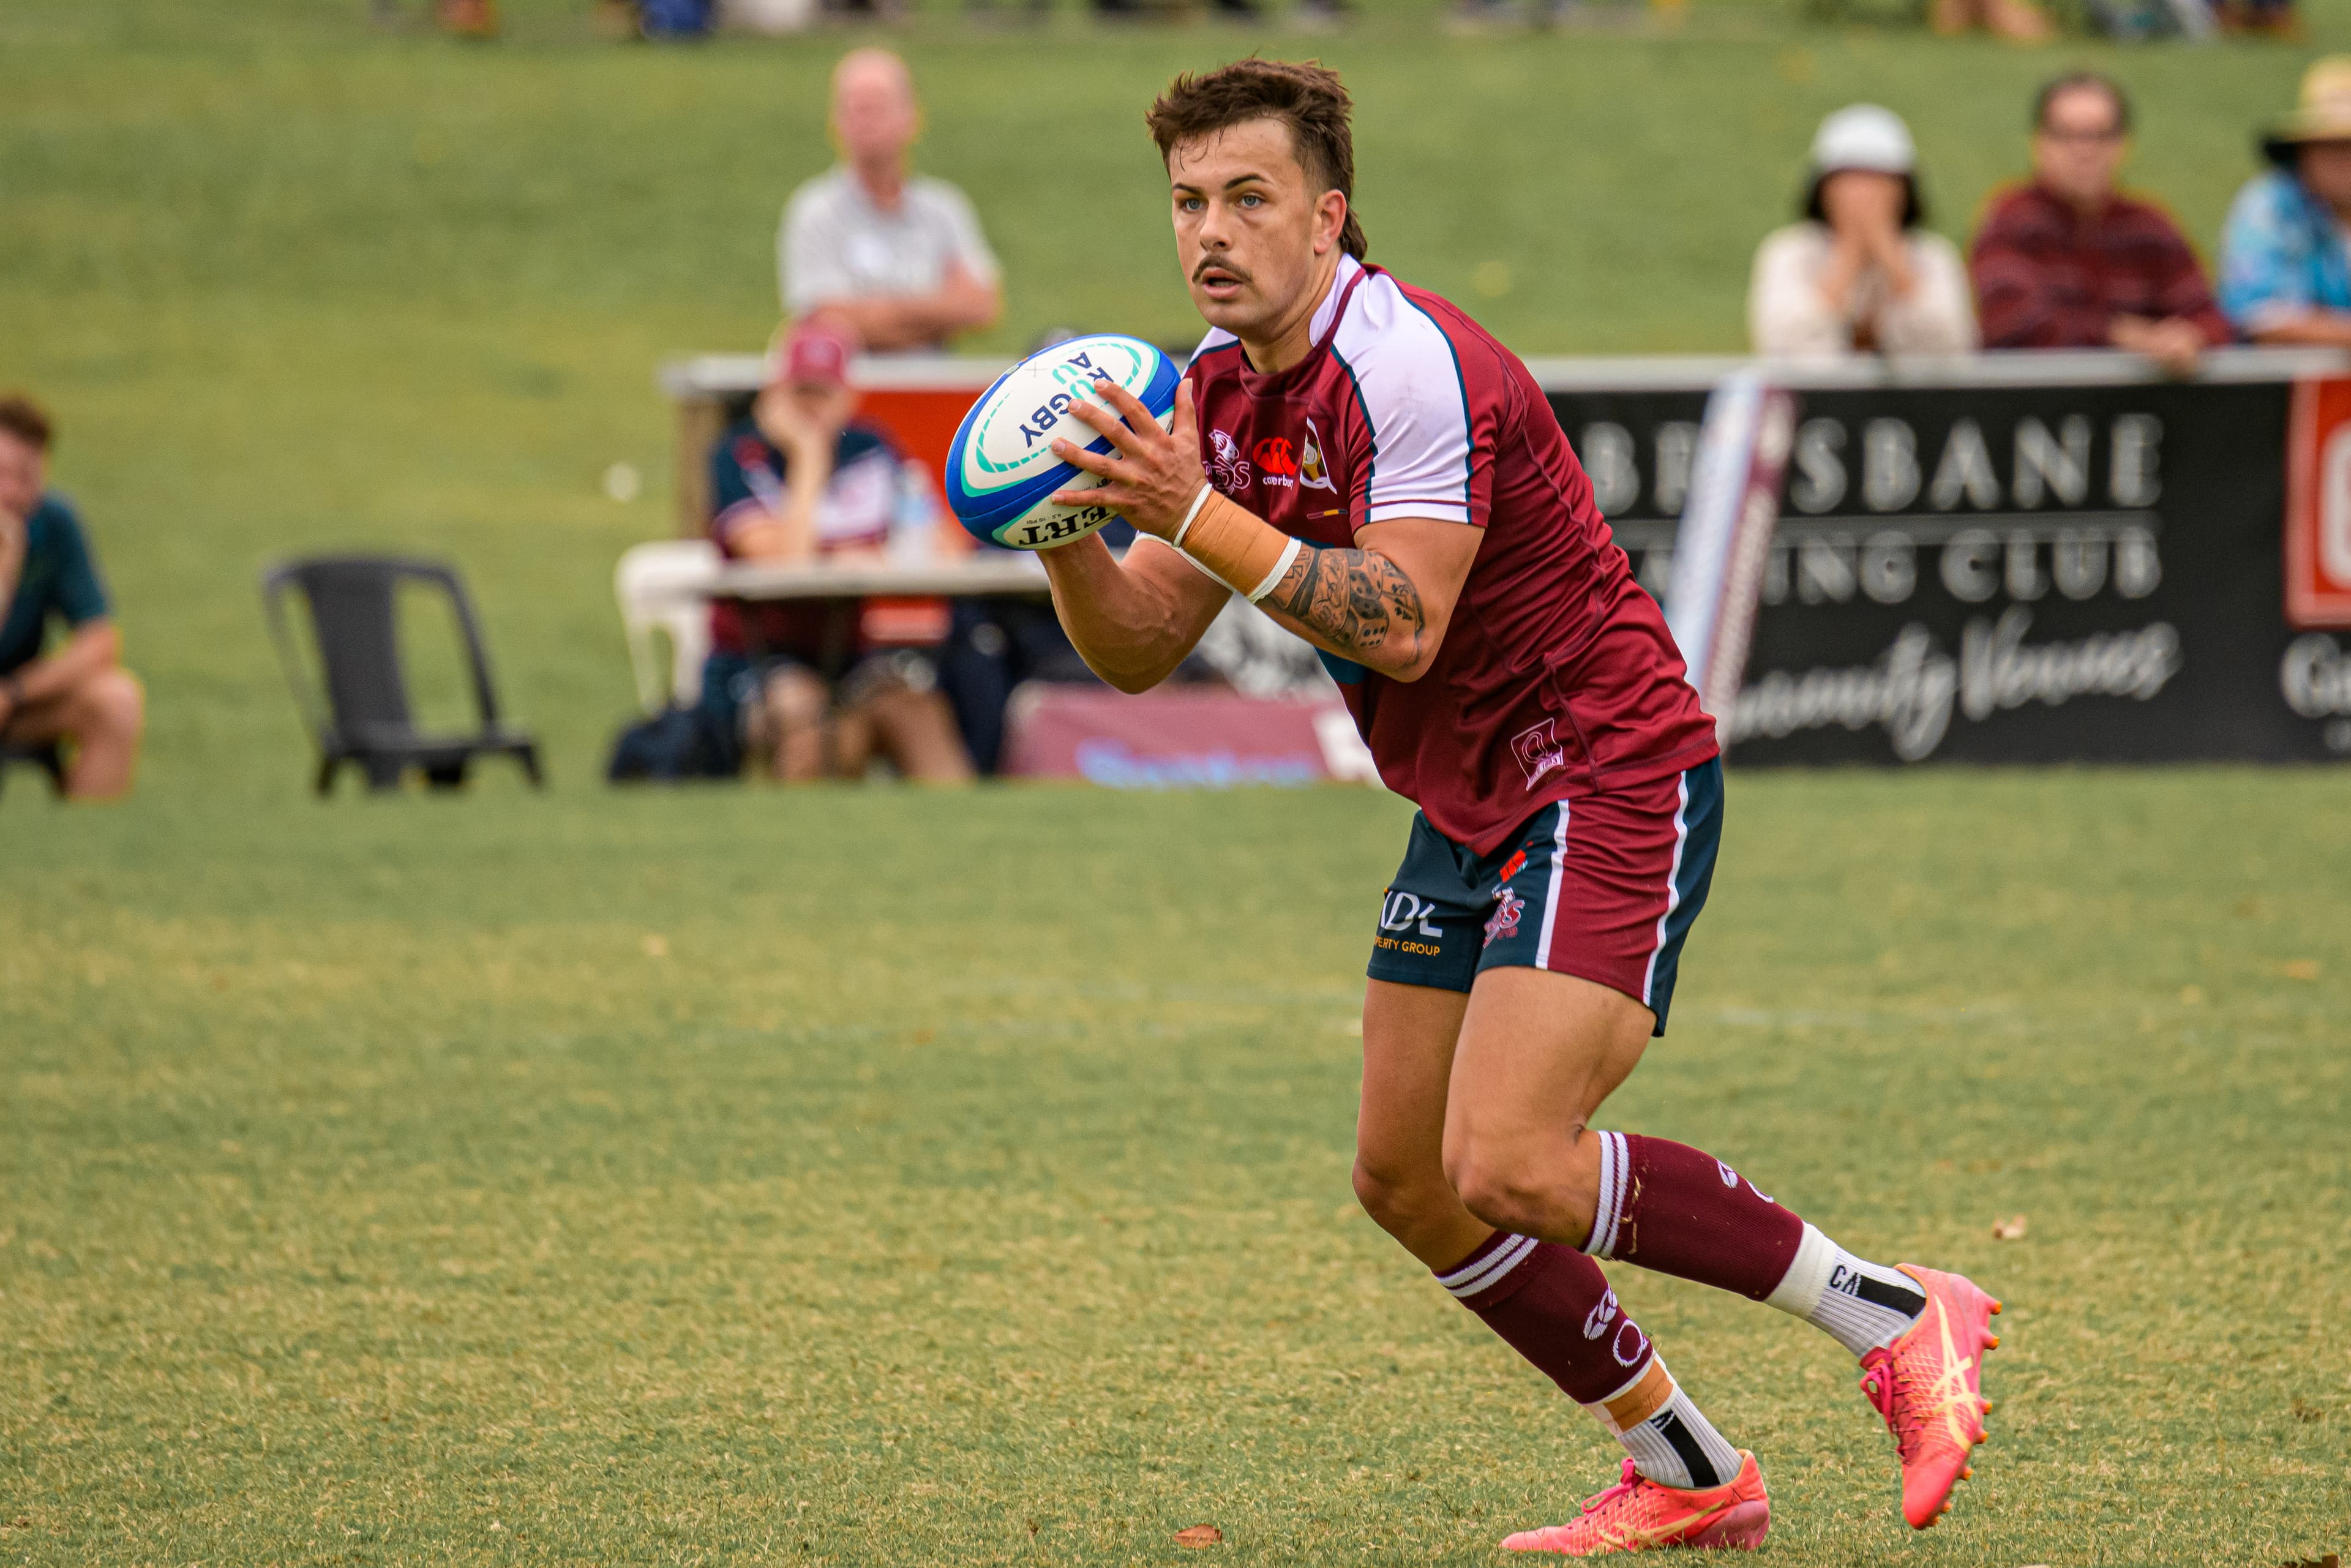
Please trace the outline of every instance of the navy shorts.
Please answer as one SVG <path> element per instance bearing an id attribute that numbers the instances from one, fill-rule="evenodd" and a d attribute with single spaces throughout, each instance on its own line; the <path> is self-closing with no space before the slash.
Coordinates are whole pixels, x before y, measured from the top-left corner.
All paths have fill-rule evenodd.
<path id="1" fill-rule="evenodd" d="M 1499 849 L 1482 857 L 1450 840 L 1416 814 L 1402 864 L 1385 893 L 1368 973 L 1374 979 L 1467 992 L 1479 973 L 1492 967 L 1528 967 L 1576 976 L 1633 997 L 1655 1014 L 1654 1034 L 1663 1035 L 1684 942 L 1708 895 L 1719 849 L 1723 806 L 1722 765 L 1715 759 L 1647 784 L 1545 805 L 1519 827 Z"/>

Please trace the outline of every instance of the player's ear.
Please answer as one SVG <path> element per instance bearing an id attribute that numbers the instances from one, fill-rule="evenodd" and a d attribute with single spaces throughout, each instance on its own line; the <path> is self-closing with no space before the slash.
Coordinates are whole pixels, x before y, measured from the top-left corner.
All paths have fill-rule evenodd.
<path id="1" fill-rule="evenodd" d="M 1316 203 L 1313 252 L 1318 256 L 1326 254 L 1338 244 L 1345 225 L 1348 209 L 1348 197 L 1335 189 L 1324 192 Z"/>

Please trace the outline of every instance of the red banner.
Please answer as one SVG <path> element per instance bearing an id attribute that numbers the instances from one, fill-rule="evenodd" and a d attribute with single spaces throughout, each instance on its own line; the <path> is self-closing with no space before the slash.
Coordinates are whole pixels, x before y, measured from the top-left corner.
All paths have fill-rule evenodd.
<path id="1" fill-rule="evenodd" d="M 1083 779 L 1106 787 L 1133 789 L 1227 788 L 1243 785 L 1300 786 L 1330 780 L 1376 781 L 1368 752 L 1341 703 L 1249 697 L 1224 689 L 1161 690 L 1134 697 L 1092 686 L 1031 684 L 1014 694 L 1004 772 L 1016 776 Z"/>
<path id="2" fill-rule="evenodd" d="M 2295 385 L 2289 449 L 2284 549 L 2286 614 L 2294 628 L 2335 628 L 2351 626 L 2351 378 L 2303 381 Z"/>

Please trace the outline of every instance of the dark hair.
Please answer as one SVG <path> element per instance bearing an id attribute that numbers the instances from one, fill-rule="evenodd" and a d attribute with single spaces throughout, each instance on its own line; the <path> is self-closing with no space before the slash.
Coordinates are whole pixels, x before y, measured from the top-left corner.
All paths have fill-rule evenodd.
<path id="1" fill-rule="evenodd" d="M 2036 94 L 2031 128 L 2038 131 L 2046 128 L 2048 112 L 2054 100 L 2063 94 L 2078 89 L 2095 90 L 2105 94 L 2114 109 L 2116 132 L 2127 133 L 2132 127 L 2132 111 L 2127 95 L 2117 82 L 2104 74 L 2089 70 L 2077 70 L 2059 77 L 2044 84 Z"/>
<path id="2" fill-rule="evenodd" d="M 40 451 L 47 451 L 53 438 L 53 425 L 46 413 L 26 393 L 13 392 L 0 396 L 0 431 L 5 431 Z"/>
<path id="3" fill-rule="evenodd" d="M 1924 222 L 1927 211 L 1917 176 L 1906 173 L 1898 176 L 1904 182 L 1905 202 L 1900 225 L 1906 230 L 1917 226 Z M 1826 225 L 1827 220 L 1822 198 L 1822 188 L 1829 178 L 1838 172 L 1871 171 L 1827 170 L 1815 176 L 1807 189 L 1802 213 L 1805 219 Z"/>
<path id="4" fill-rule="evenodd" d="M 1146 124 L 1165 162 L 1174 145 L 1252 120 L 1273 119 L 1288 127 L 1296 158 L 1311 178 L 1347 198 L 1348 209 L 1341 236 L 1343 249 L 1360 260 L 1367 254 L 1367 241 L 1353 208 L 1352 101 L 1338 74 L 1315 61 L 1294 63 L 1249 57 L 1206 73 L 1180 73 L 1146 112 Z"/>

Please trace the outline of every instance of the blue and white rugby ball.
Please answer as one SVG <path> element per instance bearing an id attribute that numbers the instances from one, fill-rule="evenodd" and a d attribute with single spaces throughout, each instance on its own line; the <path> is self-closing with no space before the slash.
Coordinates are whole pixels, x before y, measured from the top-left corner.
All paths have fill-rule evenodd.
<path id="1" fill-rule="evenodd" d="M 1047 498 L 1059 489 L 1096 487 L 1102 482 L 1054 455 L 1050 443 L 1066 438 L 1099 454 L 1113 451 L 1111 443 L 1069 414 L 1074 402 L 1082 398 L 1105 406 L 1095 383 L 1108 381 L 1128 391 L 1165 426 L 1171 423 L 1180 375 L 1173 361 L 1155 345 L 1124 335 L 1104 334 L 1076 338 L 1032 354 L 998 379 L 966 414 L 950 448 L 945 484 L 949 505 L 967 530 L 981 541 L 1032 551 L 1053 548 L 1092 533 L 1116 516 L 1105 506 L 1058 506 Z"/>

